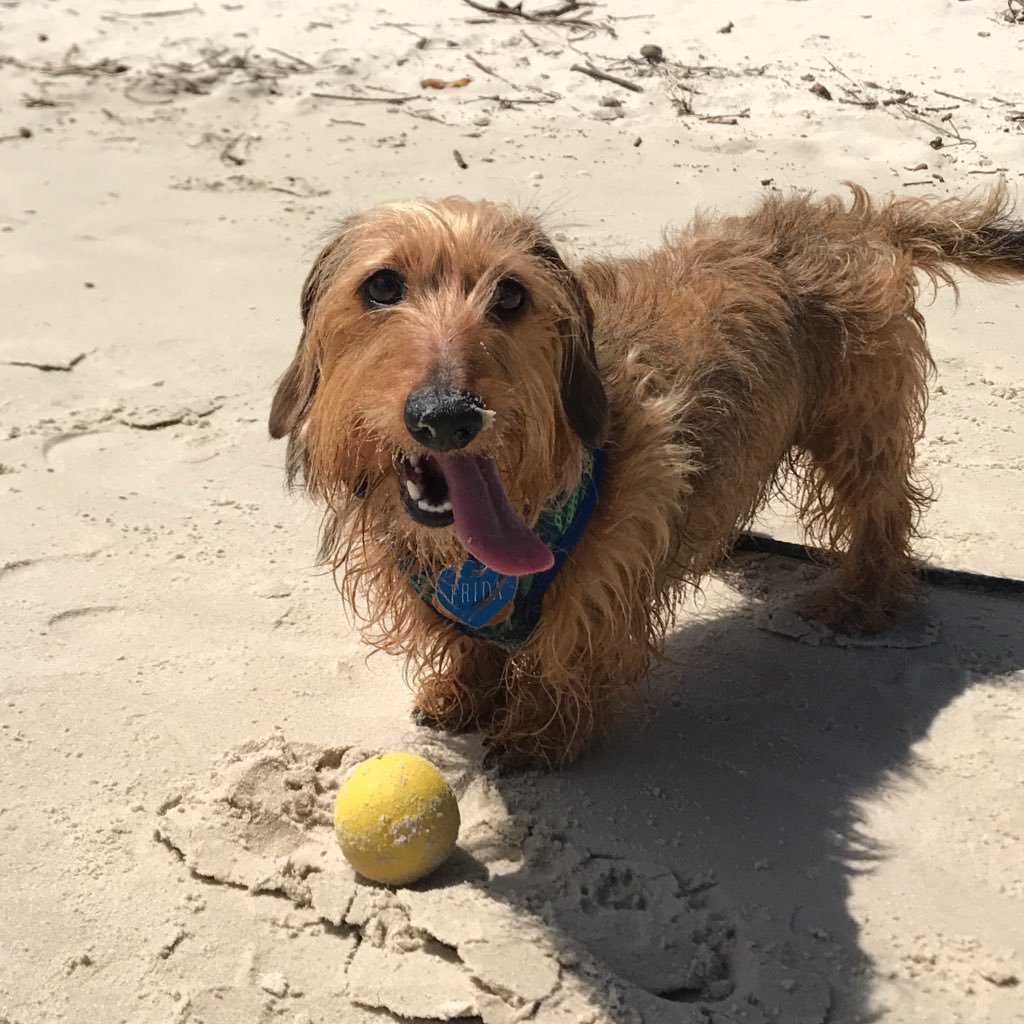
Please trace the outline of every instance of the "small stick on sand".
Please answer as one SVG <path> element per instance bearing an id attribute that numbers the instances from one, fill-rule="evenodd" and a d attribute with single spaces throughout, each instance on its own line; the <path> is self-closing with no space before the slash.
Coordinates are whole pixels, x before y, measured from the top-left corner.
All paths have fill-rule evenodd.
<path id="1" fill-rule="evenodd" d="M 311 96 L 317 98 L 342 101 L 359 102 L 370 102 L 394 104 L 404 103 L 423 98 L 419 96 L 383 96 L 379 97 L 335 94 L 316 92 L 312 92 Z"/>
<path id="2" fill-rule="evenodd" d="M 500 106 L 511 107 L 517 104 L 549 104 L 557 102 L 560 96 L 526 97 L 505 97 L 497 95 L 486 95 L 478 97 L 470 102 L 487 101 L 497 102 Z"/>
<path id="3" fill-rule="evenodd" d="M 129 70 L 129 66 L 121 61 L 108 58 L 89 64 L 74 63 L 67 56 L 61 65 L 38 65 L 8 56 L 0 56 L 0 65 L 7 64 L 18 68 L 53 77 L 76 75 L 88 76 L 93 75 L 118 75 L 123 74 Z"/>
<path id="4" fill-rule="evenodd" d="M 176 16 L 194 13 L 204 13 L 197 5 L 187 8 L 149 11 L 141 12 L 107 12 L 102 15 L 103 20 L 112 21 L 153 18 Z"/>
<path id="5" fill-rule="evenodd" d="M 573 64 L 569 70 L 585 74 L 596 80 L 608 82 L 637 93 L 642 93 L 644 90 L 640 85 L 607 73 L 594 68 L 577 64 Z"/>
<path id="6" fill-rule="evenodd" d="M 462 0 L 469 6 L 484 13 L 498 17 L 513 17 L 535 22 L 554 21 L 560 19 L 564 15 L 588 8 L 594 5 L 581 3 L 576 0 L 570 0 L 557 8 L 542 11 L 532 14 L 521 10 L 519 5 L 514 7 L 506 5 L 492 7 L 470 0 Z"/>
<path id="7" fill-rule="evenodd" d="M 465 54 L 467 60 L 480 70 L 489 76 L 497 78 L 507 84 L 515 85 L 488 66 L 484 64 L 471 54 Z"/>
<path id="8" fill-rule="evenodd" d="M 80 353 L 63 363 L 39 362 L 28 360 L 10 360 L 5 363 L 10 366 L 32 368 L 46 372 L 70 372 L 81 362 L 86 358 L 87 353 Z"/>
<path id="9" fill-rule="evenodd" d="M 302 58 L 294 55 L 282 50 L 271 47 L 267 51 L 276 54 L 285 58 L 312 71 L 316 69 L 314 65 Z"/>
<path id="10" fill-rule="evenodd" d="M 235 147 L 246 138 L 246 133 L 243 132 L 231 140 L 222 150 L 220 154 L 220 159 L 225 162 L 230 162 L 238 166 L 242 166 L 247 162 L 245 158 L 239 155 L 234 152 Z"/>
<path id="11" fill-rule="evenodd" d="M 738 123 L 738 119 L 750 117 L 749 108 L 746 108 L 734 114 L 700 115 L 699 118 L 702 122 L 713 124 L 719 124 L 734 125 Z"/>
<path id="12" fill-rule="evenodd" d="M 582 3 L 577 0 L 569 0 L 558 7 L 531 13 L 521 10 L 521 2 L 513 6 L 501 2 L 496 6 L 491 7 L 472 0 L 463 0 L 468 6 L 493 18 L 516 18 L 539 24 L 554 25 L 591 30 L 602 29 L 615 37 L 615 31 L 608 22 L 600 23 L 588 20 L 584 17 L 565 17 L 578 12 L 589 15 L 594 5 L 590 3 Z"/>

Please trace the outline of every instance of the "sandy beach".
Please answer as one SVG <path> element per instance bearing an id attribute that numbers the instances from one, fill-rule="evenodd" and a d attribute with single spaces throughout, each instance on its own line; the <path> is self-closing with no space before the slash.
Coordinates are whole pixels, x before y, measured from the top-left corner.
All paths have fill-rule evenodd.
<path id="1" fill-rule="evenodd" d="M 559 246 L 577 255 L 642 251 L 701 209 L 743 212 L 769 189 L 833 192 L 852 179 L 876 194 L 952 196 L 1005 179 L 1024 210 L 1024 3 L 1004 0 L 763 0 L 521 5 L 313 0 L 0 0 L 0 918 L 0 1024 L 368 1024 L 451 1021 L 479 1024 L 1012 1024 L 1024 1018 L 1024 602 L 979 591 L 932 587 L 907 623 L 858 645 L 793 625 L 787 603 L 818 571 L 805 563 L 747 555 L 681 607 L 665 663 L 651 677 L 651 704 L 569 771 L 496 778 L 483 771 L 479 736 L 444 737 L 415 727 L 399 662 L 370 654 L 348 622 L 329 575 L 314 565 L 319 513 L 283 485 L 283 448 L 266 437 L 270 394 L 298 339 L 300 283 L 325 231 L 346 213 L 383 200 L 455 194 L 513 202 L 539 212 Z M 964 282 L 958 307 L 948 289 L 925 301 L 936 374 L 919 468 L 937 491 L 917 552 L 934 565 L 1024 579 L 1024 288 Z M 459 796 L 464 826 L 457 855 L 431 880 L 395 892 L 358 881 L 331 834 L 332 799 L 345 772 L 371 752 L 399 749 L 421 752 L 442 768 Z M 801 537 L 782 503 L 758 527 L 791 541 Z M 465 85 L 423 89 L 426 77 Z"/>

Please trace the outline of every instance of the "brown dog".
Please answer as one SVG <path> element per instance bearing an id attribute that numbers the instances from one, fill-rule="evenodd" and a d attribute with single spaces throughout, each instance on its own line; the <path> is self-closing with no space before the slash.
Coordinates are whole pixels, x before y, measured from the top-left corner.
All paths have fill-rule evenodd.
<path id="1" fill-rule="evenodd" d="M 559 765 L 577 758 L 620 700 L 640 683 L 664 639 L 677 598 L 709 571 L 783 477 L 794 475 L 800 487 L 802 521 L 840 564 L 839 582 L 810 601 L 808 611 L 842 629 L 879 630 L 894 616 L 914 579 L 909 546 L 927 495 L 913 480 L 914 447 L 922 432 L 930 366 L 914 271 L 950 283 L 951 265 L 992 280 L 1024 276 L 1024 229 L 1008 221 L 1005 194 L 933 204 L 908 198 L 877 207 L 856 187 L 852 199 L 768 198 L 751 216 L 700 220 L 648 256 L 568 267 L 534 220 L 505 206 L 455 200 L 387 205 L 347 220 L 316 260 L 302 292 L 303 337 L 273 399 L 269 433 L 288 437 L 288 472 L 327 505 L 321 557 L 341 573 L 341 588 L 371 645 L 407 655 L 415 671 L 417 712 L 442 728 L 484 727 L 499 751 Z"/>

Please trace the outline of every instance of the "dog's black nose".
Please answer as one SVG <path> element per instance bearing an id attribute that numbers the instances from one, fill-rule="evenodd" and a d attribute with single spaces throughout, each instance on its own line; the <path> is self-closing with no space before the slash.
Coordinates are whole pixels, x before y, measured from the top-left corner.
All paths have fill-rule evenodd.
<path id="1" fill-rule="evenodd" d="M 449 451 L 465 448 L 482 429 L 484 422 L 483 414 L 484 404 L 478 396 L 448 388 L 422 388 L 412 392 L 408 397 L 404 409 L 404 421 L 411 436 L 424 447 L 439 451 Z"/>

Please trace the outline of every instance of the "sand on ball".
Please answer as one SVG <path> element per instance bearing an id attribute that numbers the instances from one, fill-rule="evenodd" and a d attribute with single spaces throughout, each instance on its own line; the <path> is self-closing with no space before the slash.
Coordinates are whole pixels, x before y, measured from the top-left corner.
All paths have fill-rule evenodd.
<path id="1" fill-rule="evenodd" d="M 460 814 L 455 796 L 441 772 L 426 759 L 411 753 L 393 752 L 373 756 L 358 766 L 340 788 L 335 807 L 335 832 L 343 854 L 357 872 L 368 879 L 390 885 L 406 885 L 425 877 L 442 864 L 455 848 L 460 825 Z"/>

